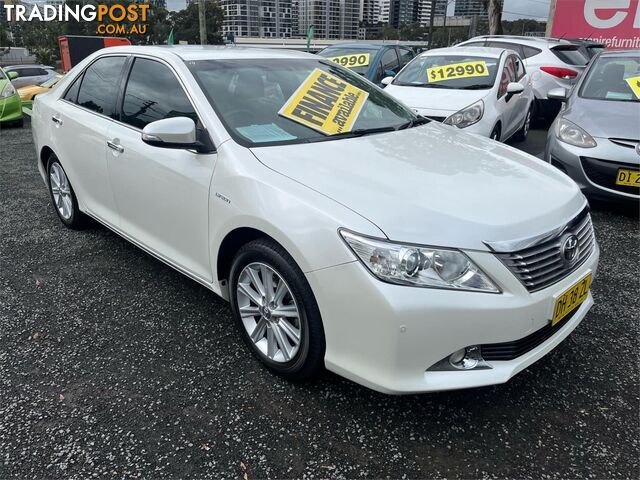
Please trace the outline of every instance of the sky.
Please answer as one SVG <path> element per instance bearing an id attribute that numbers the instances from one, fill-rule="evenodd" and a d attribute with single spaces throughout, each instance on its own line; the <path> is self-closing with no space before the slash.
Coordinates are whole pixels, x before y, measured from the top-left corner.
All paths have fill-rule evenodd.
<path id="1" fill-rule="evenodd" d="M 537 20 L 546 21 L 548 14 L 550 0 L 504 0 L 503 17 L 504 20 L 512 20 L 520 18 L 533 18 Z M 173 11 L 185 8 L 186 0 L 167 0 L 167 5 L 168 9 Z M 452 4 L 449 9 L 452 13 Z"/>

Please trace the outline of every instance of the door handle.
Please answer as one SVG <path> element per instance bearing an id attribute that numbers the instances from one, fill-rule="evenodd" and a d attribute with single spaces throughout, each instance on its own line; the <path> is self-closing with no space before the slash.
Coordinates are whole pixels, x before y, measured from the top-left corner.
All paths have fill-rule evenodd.
<path id="1" fill-rule="evenodd" d="M 124 151 L 124 147 L 112 141 L 107 141 L 107 146 L 113 150 L 119 153 L 123 153 Z"/>
<path id="2" fill-rule="evenodd" d="M 62 120 L 58 115 L 53 115 L 51 119 L 52 121 L 60 126 L 64 125 Z"/>

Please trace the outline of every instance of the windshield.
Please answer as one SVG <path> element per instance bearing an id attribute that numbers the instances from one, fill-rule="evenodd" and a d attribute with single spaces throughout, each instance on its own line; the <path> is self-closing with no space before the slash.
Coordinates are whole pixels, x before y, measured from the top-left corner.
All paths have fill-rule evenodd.
<path id="1" fill-rule="evenodd" d="M 406 86 L 414 86 L 428 88 L 469 89 L 490 89 L 494 84 L 499 59 L 479 56 L 447 55 L 424 55 L 413 60 L 394 78 L 393 85 Z"/>
<path id="2" fill-rule="evenodd" d="M 325 49 L 318 53 L 318 55 L 336 62 L 363 76 L 366 75 L 379 49 L 372 48 L 356 47 L 331 47 Z"/>
<path id="3" fill-rule="evenodd" d="M 328 140 L 407 127 L 419 123 L 418 117 L 407 108 L 363 78 L 326 60 L 306 59 L 254 59 L 250 60 L 207 60 L 186 62 L 220 118 L 236 141 L 244 146 L 258 146 L 288 144 Z"/>
<path id="4" fill-rule="evenodd" d="M 56 84 L 60 79 L 59 77 L 54 77 L 40 84 L 39 86 L 45 88 L 49 88 Z"/>
<path id="5" fill-rule="evenodd" d="M 640 57 L 600 57 L 596 62 L 589 70 L 580 90 L 580 97 L 589 99 L 638 102 L 640 98 Z"/>

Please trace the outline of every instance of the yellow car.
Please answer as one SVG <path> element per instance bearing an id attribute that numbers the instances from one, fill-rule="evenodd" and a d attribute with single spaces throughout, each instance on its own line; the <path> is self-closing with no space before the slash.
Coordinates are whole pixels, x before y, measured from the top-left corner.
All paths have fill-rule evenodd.
<path id="1" fill-rule="evenodd" d="M 42 93 L 46 92 L 56 84 L 63 76 L 61 75 L 56 75 L 56 76 L 38 85 L 32 85 L 23 87 L 18 89 L 18 93 L 20 97 L 23 106 L 31 108 L 32 103 L 35 96 Z"/>

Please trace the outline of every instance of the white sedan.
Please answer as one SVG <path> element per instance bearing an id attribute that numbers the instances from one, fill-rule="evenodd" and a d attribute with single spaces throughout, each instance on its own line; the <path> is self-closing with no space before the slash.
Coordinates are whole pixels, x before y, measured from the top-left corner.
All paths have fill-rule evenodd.
<path id="1" fill-rule="evenodd" d="M 502 383 L 552 350 L 579 325 L 594 302 L 588 290 L 600 257 L 585 199 L 573 181 L 551 166 L 514 149 L 423 119 L 362 77 L 330 61 L 308 54 L 273 50 L 183 47 L 114 47 L 96 52 L 78 65 L 48 93 L 35 98 L 33 125 L 37 163 L 61 222 L 71 229 L 81 228 L 89 216 L 230 302 L 237 329 L 250 351 L 270 369 L 293 381 L 310 378 L 324 367 L 384 393 L 410 393 Z"/>
<path id="2" fill-rule="evenodd" d="M 527 73 L 519 56 L 514 51 L 496 48 L 458 47 L 431 50 L 420 55 L 410 62 L 395 78 L 389 77 L 383 79 L 387 92 L 406 104 L 416 113 L 495 140 L 504 141 L 515 135 L 519 141 L 524 141 L 527 137 L 533 112 L 534 95 L 530 77 Z"/>

